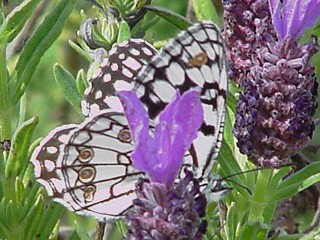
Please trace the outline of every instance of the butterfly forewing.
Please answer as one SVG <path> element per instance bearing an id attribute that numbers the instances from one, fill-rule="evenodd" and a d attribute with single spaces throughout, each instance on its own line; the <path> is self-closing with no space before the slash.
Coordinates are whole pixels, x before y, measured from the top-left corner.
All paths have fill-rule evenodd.
<path id="1" fill-rule="evenodd" d="M 146 65 L 142 68 L 135 80 L 135 89 L 138 95 L 148 108 L 148 111 L 151 118 L 155 118 L 173 97 L 178 88 L 182 93 L 193 87 L 197 87 L 201 88 L 201 96 L 202 106 L 204 110 L 204 120 L 197 138 L 190 149 L 191 157 L 187 158 L 185 162 L 188 165 L 192 164 L 202 177 L 206 177 L 210 172 L 213 164 L 213 160 L 218 153 L 221 143 L 224 120 L 224 114 L 227 86 L 227 76 L 226 61 L 222 39 L 216 26 L 210 22 L 202 22 L 194 25 L 187 30 L 179 34 L 177 38 L 164 48 Z"/>
<path id="2" fill-rule="evenodd" d="M 85 90 L 84 99 L 81 104 L 84 115 L 97 115 L 102 110 L 109 108 L 118 109 L 121 111 L 122 107 L 115 93 L 118 90 L 131 90 L 132 86 L 131 84 L 133 79 L 140 70 L 142 66 L 146 64 L 157 52 L 149 43 L 141 39 L 131 39 L 131 40 L 123 42 L 111 49 L 107 57 L 103 59 L 100 65 L 92 75 L 89 83 L 89 87 Z"/>

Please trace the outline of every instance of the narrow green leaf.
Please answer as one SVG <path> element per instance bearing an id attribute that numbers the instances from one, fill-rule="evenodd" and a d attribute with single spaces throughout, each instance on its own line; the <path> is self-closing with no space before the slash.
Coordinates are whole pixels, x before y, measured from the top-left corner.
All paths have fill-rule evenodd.
<path id="1" fill-rule="evenodd" d="M 125 21 L 121 21 L 120 25 L 119 30 L 117 41 L 117 43 L 121 43 L 122 42 L 130 39 L 131 37 L 131 33 L 129 25 Z"/>
<path id="2" fill-rule="evenodd" d="M 76 227 L 76 231 L 78 235 L 81 240 L 92 240 L 82 226 L 77 222 L 75 224 Z"/>
<path id="3" fill-rule="evenodd" d="M 76 79 L 72 76 L 70 72 L 61 66 L 57 64 L 56 64 L 53 69 L 55 79 L 63 93 L 65 97 L 74 108 L 80 115 L 82 115 L 80 107 L 80 105 L 82 98 L 78 90 L 77 85 Z"/>
<path id="4" fill-rule="evenodd" d="M 25 187 L 25 189 L 23 197 L 21 202 L 23 202 L 23 205 L 19 213 L 20 219 L 24 219 L 27 215 L 30 209 L 33 205 L 36 200 L 40 194 L 41 190 L 39 184 L 36 182 L 32 182 L 30 181 Z"/>
<path id="5" fill-rule="evenodd" d="M 15 187 L 16 191 L 15 190 L 17 197 L 17 201 L 20 202 L 23 196 L 24 188 L 23 182 L 18 178 L 17 178 L 15 183 Z"/>
<path id="6" fill-rule="evenodd" d="M 67 238 L 66 240 L 81 240 L 78 235 L 76 230 L 74 230 Z"/>
<path id="7" fill-rule="evenodd" d="M 221 20 L 214 5 L 213 4 L 212 0 L 194 0 L 192 1 L 194 10 L 197 20 L 201 21 L 204 20 L 211 20 L 217 24 L 219 26 L 221 26 Z"/>
<path id="8" fill-rule="evenodd" d="M 224 138 L 225 142 L 229 145 L 233 152 L 234 150 L 235 145 L 234 141 L 234 137 L 232 133 L 231 129 L 233 129 L 233 125 L 234 119 L 233 120 L 234 115 L 229 107 L 227 107 L 226 110 L 225 115 Z"/>
<path id="9" fill-rule="evenodd" d="M 8 214 L 6 213 L 7 201 L 5 198 L 2 198 L 0 204 L 0 217 L 1 227 L 5 229 L 8 228 L 9 228 L 9 223 Z"/>
<path id="10" fill-rule="evenodd" d="M 38 229 L 37 236 L 39 236 L 39 239 L 43 240 L 47 240 L 54 229 L 60 218 L 65 208 L 62 205 L 52 202 L 51 201 L 45 213 L 42 217 L 41 219 L 41 223 Z"/>
<path id="11" fill-rule="evenodd" d="M 6 48 L 7 44 L 5 39 L 0 39 L 0 137 L 1 141 L 5 139 L 10 139 L 11 135 L 10 110 L 9 107 L 10 106 L 9 102 L 8 75 L 6 60 Z"/>
<path id="12" fill-rule="evenodd" d="M 17 103 L 22 95 L 25 91 L 44 53 L 45 53 L 58 37 L 61 33 L 64 25 L 68 17 L 71 13 L 77 0 L 60 0 L 56 6 L 52 9 L 41 24 L 28 40 L 22 51 L 16 66 L 17 76 L 17 82 L 14 82 L 15 86 L 11 87 L 15 89 L 14 96 L 11 97 L 13 104 Z"/>
<path id="13" fill-rule="evenodd" d="M 8 42 L 11 42 L 19 33 L 27 21 L 35 10 L 37 6 L 41 0 L 26 0 L 21 3 L 21 4 L 14 8 L 6 18 L 0 28 L 0 38 L 6 38 Z"/>
<path id="14" fill-rule="evenodd" d="M 22 124 L 18 128 L 14 134 L 13 138 L 12 139 L 12 144 L 7 162 L 6 169 L 6 176 L 7 178 L 11 178 L 15 176 L 18 176 L 25 167 L 25 165 L 29 163 L 27 160 L 29 146 L 31 141 L 31 139 L 34 129 L 38 122 L 38 118 L 37 117 L 33 117 Z"/>
<path id="15" fill-rule="evenodd" d="M 45 207 L 44 200 L 43 200 L 41 195 L 39 195 L 36 201 L 31 207 L 28 212 L 27 216 L 23 219 L 24 233 L 24 239 L 26 240 L 31 239 L 29 240 L 33 240 L 36 235 L 37 235 L 37 231 L 40 225 L 41 218 L 44 213 Z"/>
<path id="16" fill-rule="evenodd" d="M 268 228 L 267 226 L 263 226 L 258 223 L 255 223 L 249 222 L 245 224 L 241 230 L 242 230 L 238 239 L 255 240 L 265 240 L 267 236 L 268 232 Z"/>
<path id="17" fill-rule="evenodd" d="M 320 162 L 315 162 L 302 169 L 285 179 L 280 183 L 278 188 L 275 194 L 271 199 L 275 201 L 278 201 L 282 199 L 285 199 L 294 195 L 312 185 L 315 183 L 320 181 Z"/>
<path id="18" fill-rule="evenodd" d="M 83 69 L 82 69 L 78 72 L 76 80 L 76 84 L 78 91 L 81 96 L 81 99 L 87 86 L 85 85 L 88 85 L 88 81 L 86 79 L 86 74 L 85 74 Z"/>
<path id="19" fill-rule="evenodd" d="M 226 236 L 228 240 L 232 240 L 235 239 L 236 234 L 236 230 L 238 221 L 237 216 L 237 212 L 236 206 L 234 202 L 233 202 L 228 206 L 228 210 L 226 219 L 225 230 Z"/>
<path id="20" fill-rule="evenodd" d="M 92 57 L 83 49 L 81 47 L 71 40 L 68 41 L 68 42 L 71 48 L 81 56 L 89 62 L 93 61 L 92 60 Z"/>
<path id="21" fill-rule="evenodd" d="M 182 16 L 170 10 L 157 6 L 145 5 L 144 8 L 152 12 L 171 23 L 178 27 L 179 29 L 184 30 L 193 24 L 189 20 Z"/>

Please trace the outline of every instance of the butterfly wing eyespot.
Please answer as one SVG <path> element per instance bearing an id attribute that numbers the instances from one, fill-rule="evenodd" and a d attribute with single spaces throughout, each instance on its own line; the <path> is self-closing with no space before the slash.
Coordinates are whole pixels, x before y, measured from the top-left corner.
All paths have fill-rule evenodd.
<path id="1" fill-rule="evenodd" d="M 89 148 L 85 148 L 85 149 L 80 150 L 79 155 L 79 160 L 82 162 L 87 162 L 91 160 L 94 156 L 94 154 L 93 150 Z"/>
<path id="2" fill-rule="evenodd" d="M 91 167 L 85 167 L 81 168 L 81 170 L 79 172 L 79 180 L 83 183 L 88 183 L 92 181 L 95 177 L 96 176 L 96 172 L 95 168 L 90 166 Z"/>
<path id="3" fill-rule="evenodd" d="M 118 137 L 120 141 L 128 143 L 130 143 L 132 140 L 131 136 L 130 131 L 129 129 L 124 129 L 120 130 Z"/>
<path id="4" fill-rule="evenodd" d="M 86 186 L 83 191 L 83 197 L 86 204 L 87 204 L 93 201 L 94 199 L 94 195 L 96 191 L 96 188 L 92 185 L 88 186 Z"/>

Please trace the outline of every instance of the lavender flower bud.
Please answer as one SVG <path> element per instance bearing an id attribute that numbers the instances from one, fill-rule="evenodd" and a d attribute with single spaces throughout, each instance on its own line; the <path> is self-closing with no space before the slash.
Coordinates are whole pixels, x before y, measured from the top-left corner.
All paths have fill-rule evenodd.
<path id="1" fill-rule="evenodd" d="M 126 238 L 128 240 L 140 239 L 169 240 L 183 240 L 192 239 L 199 240 L 203 239 L 204 234 L 206 230 L 206 222 L 200 219 L 205 215 L 206 203 L 207 205 L 206 197 L 201 193 L 198 180 L 194 178 L 192 172 L 186 172 L 186 176 L 171 189 L 162 183 L 152 182 L 145 179 L 140 179 L 137 184 L 136 190 L 137 198 L 133 202 L 133 208 L 128 211 L 126 215 L 126 221 L 129 229 Z"/>

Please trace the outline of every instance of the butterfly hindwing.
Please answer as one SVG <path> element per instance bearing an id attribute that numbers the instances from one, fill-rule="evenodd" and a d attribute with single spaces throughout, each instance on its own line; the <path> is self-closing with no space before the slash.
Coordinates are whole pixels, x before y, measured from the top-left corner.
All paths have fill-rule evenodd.
<path id="1" fill-rule="evenodd" d="M 41 143 L 35 150 L 31 158 L 31 160 L 34 166 L 34 170 L 37 181 L 43 185 L 50 196 L 51 195 L 57 197 L 61 196 L 62 188 L 60 186 L 64 184 L 62 180 L 58 175 L 56 170 L 57 162 L 58 157 L 62 155 L 60 147 L 63 143 L 64 139 L 67 138 L 70 132 L 71 131 L 76 128 L 77 125 L 64 125 L 53 130 L 49 133 L 47 137 L 43 139 Z"/>
<path id="2" fill-rule="evenodd" d="M 85 90 L 84 99 L 81 104 L 84 115 L 88 115 L 92 116 L 97 114 L 102 110 L 109 108 L 114 108 L 112 109 L 120 108 L 119 111 L 121 111 L 121 105 L 115 93 L 118 90 L 132 90 L 132 80 L 140 70 L 142 66 L 146 64 L 157 52 L 151 44 L 141 39 L 131 39 L 131 40 L 123 42 L 112 48 L 109 52 L 107 57 L 102 60 L 99 66 L 92 75 L 89 83 L 89 87 Z"/>
<path id="3" fill-rule="evenodd" d="M 223 42 L 218 29 L 212 22 L 203 22 L 194 25 L 178 35 L 170 44 L 162 49 L 159 54 L 152 58 L 150 62 L 142 68 L 135 80 L 135 90 L 148 109 L 149 114 L 151 118 L 155 118 L 174 96 L 178 88 L 182 93 L 193 87 L 199 87 L 201 90 L 201 96 L 202 106 L 204 110 L 204 120 L 197 138 L 194 142 L 190 150 L 191 158 L 187 158 L 185 163 L 188 165 L 192 164 L 202 177 L 206 177 L 210 172 L 213 164 L 213 160 L 217 155 L 221 144 L 224 121 L 224 113 L 227 90 L 227 70 Z"/>

